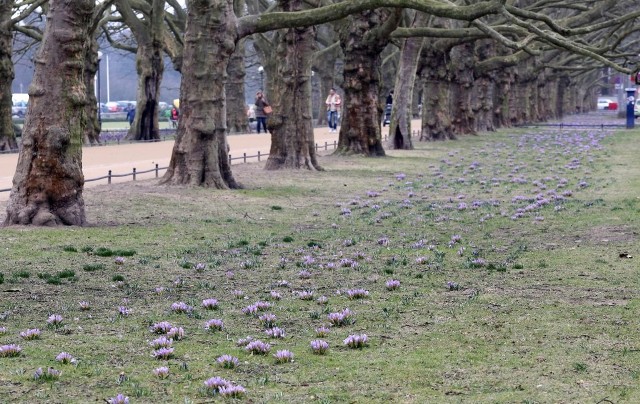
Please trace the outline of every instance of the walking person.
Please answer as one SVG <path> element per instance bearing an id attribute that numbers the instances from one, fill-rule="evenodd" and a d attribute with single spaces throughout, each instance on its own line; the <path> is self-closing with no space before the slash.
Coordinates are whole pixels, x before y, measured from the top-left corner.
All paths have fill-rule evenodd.
<path id="1" fill-rule="evenodd" d="M 133 104 L 129 104 L 128 107 L 127 115 L 127 119 L 130 125 L 130 127 L 132 126 L 135 118 L 136 109 L 134 105 Z"/>
<path id="2" fill-rule="evenodd" d="M 327 118 L 330 132 L 337 132 L 337 125 L 339 109 L 341 105 L 341 98 L 336 92 L 334 88 L 331 88 L 328 96 L 325 102 L 327 109 Z"/>
<path id="3" fill-rule="evenodd" d="M 174 129 L 175 127 L 176 129 L 179 118 L 179 110 L 174 106 L 171 111 L 170 120 Z"/>
<path id="4" fill-rule="evenodd" d="M 257 134 L 261 133 L 261 125 L 264 130 L 264 133 L 267 133 L 266 121 L 267 117 L 271 110 L 271 108 L 264 95 L 262 91 L 258 91 L 256 94 L 255 107 L 255 116 L 257 123 Z"/>

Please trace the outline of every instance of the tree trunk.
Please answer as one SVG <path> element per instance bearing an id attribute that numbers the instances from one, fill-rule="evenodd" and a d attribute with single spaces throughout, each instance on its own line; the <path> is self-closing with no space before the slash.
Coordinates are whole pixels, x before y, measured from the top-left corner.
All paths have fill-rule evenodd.
<path id="1" fill-rule="evenodd" d="M 246 75 L 244 62 L 245 50 L 245 39 L 238 41 L 235 52 L 231 56 L 227 70 L 228 78 L 226 87 L 227 97 L 227 119 L 229 132 L 234 133 L 248 133 L 250 131 L 247 113 L 247 107 L 245 99 L 245 89 L 244 84 Z"/>
<path id="2" fill-rule="evenodd" d="M 346 23 L 340 29 L 340 43 L 344 55 L 343 90 L 344 88 L 343 116 L 340 129 L 337 154 L 361 154 L 367 156 L 386 156 L 382 145 L 381 126 L 381 117 L 383 111 L 378 99 L 380 92 L 380 77 L 381 53 L 389 42 L 388 30 L 392 27 L 397 26 L 398 10 L 376 9 L 352 15 L 346 19 Z"/>
<path id="3" fill-rule="evenodd" d="M 424 86 L 423 90 L 422 129 L 420 139 L 430 141 L 439 140 L 456 139 L 451 117 L 450 100 L 451 94 L 450 89 L 451 85 L 449 72 L 447 68 L 448 54 L 448 48 L 442 49 L 438 49 L 439 45 L 437 42 L 426 42 L 427 47 L 423 53 L 422 58 L 424 64 L 423 73 Z"/>
<path id="4" fill-rule="evenodd" d="M 14 126 L 12 120 L 12 82 L 14 78 L 14 65 L 12 59 L 12 55 L 13 49 L 12 44 L 13 38 L 11 21 L 13 10 L 13 1 L 4 1 L 0 3 L 0 151 L 4 151 L 17 149 L 17 144 L 14 131 Z"/>
<path id="5" fill-rule="evenodd" d="M 451 51 L 451 61 L 449 65 L 452 75 L 452 82 L 450 98 L 452 109 L 451 108 L 452 121 L 456 135 L 460 135 L 475 134 L 475 116 L 472 109 L 471 96 L 474 83 L 474 77 L 473 66 L 475 61 L 473 47 L 473 43 L 467 43 L 454 47 Z"/>
<path id="6" fill-rule="evenodd" d="M 85 71 L 84 80 L 86 92 L 86 96 L 88 101 L 85 107 L 86 120 L 86 125 L 83 137 L 83 144 L 100 144 L 101 123 L 98 118 L 97 107 L 98 102 L 95 93 L 95 80 L 98 69 L 98 44 L 95 38 L 91 38 L 90 44 L 87 48 L 87 53 L 85 59 Z"/>
<path id="7" fill-rule="evenodd" d="M 177 135 L 169 167 L 162 181 L 166 184 L 185 184 L 223 189 L 241 188 L 233 177 L 228 155 L 225 88 L 227 65 L 235 46 L 235 24 L 236 18 L 231 5 L 226 0 L 189 0 L 187 4 L 188 12 L 188 20 L 184 38 L 184 50 L 180 99 L 181 115 L 178 126 Z"/>
<path id="8" fill-rule="evenodd" d="M 390 127 L 389 131 L 392 142 L 391 142 L 393 149 L 403 149 L 408 150 L 413 149 L 411 126 L 411 121 L 413 113 L 412 107 L 414 99 L 413 95 L 416 79 L 416 75 L 420 54 L 424 40 L 423 38 L 409 38 L 404 40 L 400 54 L 400 59 L 394 87 L 394 98 L 392 107 Z M 415 17 L 412 23 L 412 27 L 419 27 L 424 25 L 428 18 L 428 15 L 424 13 L 416 13 Z"/>
<path id="9" fill-rule="evenodd" d="M 495 131 L 493 116 L 493 112 L 494 108 L 493 104 L 495 96 L 494 94 L 496 85 L 495 81 L 496 72 L 492 70 L 487 72 L 475 72 L 475 77 L 471 94 L 471 107 L 472 113 L 475 117 L 474 121 L 475 125 L 474 132 L 480 132 Z M 477 62 L 481 62 L 495 56 L 496 55 L 495 42 L 491 40 L 476 41 L 475 48 L 476 57 Z"/>
<path id="10" fill-rule="evenodd" d="M 51 0 L 42 44 L 35 59 L 35 74 L 29 90 L 30 99 L 23 134 L 23 141 L 14 179 L 5 224 L 40 225 L 84 225 L 86 220 L 82 194 L 84 180 L 82 172 L 82 140 L 86 124 L 86 91 L 84 81 L 85 58 L 90 39 L 88 32 L 95 2 L 90 0 Z"/>
<path id="11" fill-rule="evenodd" d="M 270 154 L 265 167 L 266 170 L 285 169 L 297 169 L 322 170 L 317 160 L 313 131 L 311 97 L 311 65 L 312 55 L 315 48 L 315 28 L 313 26 L 306 28 L 295 28 L 280 32 L 276 36 L 277 73 L 272 81 L 273 92 L 271 102 L 274 112 L 268 119 L 268 128 L 271 133 L 271 145 Z M 296 11 L 302 9 L 302 0 L 285 0 L 280 2 L 283 11 Z"/>
<path id="12" fill-rule="evenodd" d="M 158 104 L 160 93 L 160 87 L 164 70 L 163 55 L 160 40 L 153 40 L 150 44 L 144 43 L 138 43 L 136 58 L 136 67 L 138 78 L 137 104 L 133 123 L 127 135 L 127 139 L 141 141 L 156 141 L 160 140 L 158 116 Z"/>
<path id="13" fill-rule="evenodd" d="M 494 92 L 493 107 L 493 116 L 494 126 L 500 128 L 511 127 L 510 110 L 509 108 L 510 98 L 514 81 L 514 67 L 509 67 L 496 73 L 496 87 Z"/>

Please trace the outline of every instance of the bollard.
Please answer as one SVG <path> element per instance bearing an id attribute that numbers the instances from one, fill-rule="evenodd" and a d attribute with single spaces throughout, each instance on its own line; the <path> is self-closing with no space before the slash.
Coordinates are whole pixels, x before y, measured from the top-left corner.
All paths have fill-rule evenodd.
<path id="1" fill-rule="evenodd" d="M 230 153 L 228 157 L 229 159 L 229 163 L 231 166 L 232 161 L 232 157 Z"/>
<path id="2" fill-rule="evenodd" d="M 246 153 L 243 153 L 243 162 L 246 163 L 247 161 L 247 157 Z"/>
<path id="3" fill-rule="evenodd" d="M 137 180 L 136 179 L 136 169 L 134 166 L 133 171 L 133 181 Z"/>
<path id="4" fill-rule="evenodd" d="M 329 150 L 328 149 L 328 144 L 325 140 L 325 151 Z"/>
<path id="5" fill-rule="evenodd" d="M 112 180 L 111 182 L 112 174 L 112 170 L 109 170 L 108 173 L 108 184 L 111 184 Z"/>
<path id="6" fill-rule="evenodd" d="M 155 167 L 155 175 L 157 179 L 159 175 L 159 166 L 156 162 Z"/>
<path id="7" fill-rule="evenodd" d="M 261 159 L 261 154 L 259 150 L 257 153 L 259 154 L 257 154 L 258 160 L 259 163 Z"/>

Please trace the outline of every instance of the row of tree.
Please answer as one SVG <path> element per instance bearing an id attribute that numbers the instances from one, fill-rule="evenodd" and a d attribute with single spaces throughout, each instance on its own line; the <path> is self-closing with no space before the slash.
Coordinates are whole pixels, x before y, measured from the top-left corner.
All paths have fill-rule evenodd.
<path id="1" fill-rule="evenodd" d="M 137 52 L 138 110 L 129 138 L 139 140 L 158 140 L 158 100 L 166 53 L 182 76 L 180 96 L 181 118 L 169 168 L 162 182 L 220 188 L 239 188 L 228 160 L 227 132 L 246 124 L 244 100 L 244 41 L 251 37 L 269 79 L 267 85 L 274 111 L 268 123 L 273 141 L 266 169 L 297 168 L 321 170 L 314 151 L 311 98 L 311 71 L 318 71 L 324 89 L 334 85 L 336 60 L 341 59 L 344 108 L 337 153 L 383 156 L 380 97 L 395 80 L 395 98 L 391 131 L 395 149 L 412 149 L 410 120 L 416 92 L 423 95 L 422 139 L 445 139 L 518 123 L 545 119 L 590 108 L 603 65 L 631 74 L 637 64 L 638 16 L 633 0 L 574 1 L 564 0 L 492 0 L 475 2 L 440 0 L 188 0 L 185 8 L 177 0 L 118 0 L 97 2 L 90 0 L 26 0 L 0 2 L 0 69 L 7 75 L 0 77 L 0 129 L 7 144 L 12 144 L 10 126 L 10 86 L 1 80 L 12 76 L 11 37 L 16 30 L 40 39 L 20 153 L 5 224 L 85 225 L 81 162 L 82 142 L 98 142 L 99 137 L 93 79 L 97 70 L 99 37 L 104 37 L 114 46 Z M 37 12 L 47 13 L 43 33 L 23 21 Z M 124 32 L 131 33 L 134 41 L 126 45 Z"/>

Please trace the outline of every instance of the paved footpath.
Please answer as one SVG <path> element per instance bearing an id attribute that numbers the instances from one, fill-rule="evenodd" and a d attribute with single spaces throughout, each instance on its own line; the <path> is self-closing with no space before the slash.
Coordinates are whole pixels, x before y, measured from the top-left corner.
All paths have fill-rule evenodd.
<path id="1" fill-rule="evenodd" d="M 157 163 L 161 168 L 169 166 L 174 140 L 150 143 L 138 143 L 90 147 L 83 147 L 83 172 L 86 180 L 107 175 L 110 169 L 114 175 L 131 173 L 134 166 L 138 172 L 153 169 Z M 241 157 L 245 152 L 248 156 L 256 155 L 259 150 L 261 154 L 269 154 L 271 140 L 270 135 L 261 134 L 228 135 L 228 141 L 232 158 Z M 11 188 L 16 165 L 17 165 L 18 153 L 12 154 L 0 154 L 0 189 Z M 315 128 L 314 135 L 316 144 L 323 149 L 326 141 L 332 147 L 334 141 L 338 141 L 338 133 L 329 133 L 328 127 Z M 85 187 L 106 184 L 107 179 L 98 181 L 86 182 Z M 119 182 L 132 181 L 132 176 L 118 178 L 112 178 L 112 182 Z M 155 173 L 139 174 L 136 179 L 146 179 L 155 177 Z M 10 192 L 0 192 L 0 201 L 8 200 Z M 243 160 L 233 160 L 231 164 L 240 164 Z M 160 174 L 164 173 L 164 169 Z"/>

